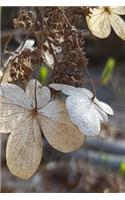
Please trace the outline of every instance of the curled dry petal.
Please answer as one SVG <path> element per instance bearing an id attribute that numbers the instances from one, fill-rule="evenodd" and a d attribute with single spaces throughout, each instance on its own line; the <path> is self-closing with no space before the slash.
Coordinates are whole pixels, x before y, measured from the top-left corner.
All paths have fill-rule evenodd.
<path id="1" fill-rule="evenodd" d="M 110 115 L 113 115 L 114 113 L 111 107 L 107 104 L 98 100 L 99 99 L 95 98 L 94 101 L 95 104 L 99 107 L 106 113 Z"/>
<path id="2" fill-rule="evenodd" d="M 95 104 L 95 109 L 96 107 L 97 114 L 101 123 L 107 124 L 108 122 L 108 115 L 101 109 Z"/>

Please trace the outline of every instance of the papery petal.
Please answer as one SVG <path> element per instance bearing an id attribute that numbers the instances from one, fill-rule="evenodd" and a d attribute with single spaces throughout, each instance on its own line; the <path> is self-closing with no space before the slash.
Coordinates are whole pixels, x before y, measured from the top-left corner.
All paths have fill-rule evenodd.
<path id="1" fill-rule="evenodd" d="M 67 115 L 66 110 L 65 104 L 64 102 L 59 100 L 54 100 L 56 101 L 51 101 L 49 104 L 40 110 L 39 111 L 40 114 L 45 116 L 49 117 L 49 118 L 54 120 L 60 122 L 70 123 L 68 113 Z"/>
<path id="2" fill-rule="evenodd" d="M 8 133 L 15 129 L 17 126 L 18 128 L 18 124 L 22 121 L 24 116 L 26 116 L 26 119 L 29 114 L 29 112 L 23 108 L 17 106 L 12 103 L 7 99 L 2 97 L 0 97 L 0 133 Z"/>
<path id="3" fill-rule="evenodd" d="M 19 87 L 13 84 L 7 83 L 2 83 L 1 86 L 2 93 L 1 96 L 7 99 L 13 104 L 19 107 L 26 109 L 31 109 L 30 100 L 24 91 L 25 90 L 23 90 Z"/>
<path id="4" fill-rule="evenodd" d="M 86 19 L 88 26 L 88 27 L 94 36 L 95 35 L 97 37 L 101 38 L 105 38 L 108 37 L 111 31 L 111 27 L 110 23 L 109 14 L 108 14 L 105 12 L 102 13 L 98 12 L 100 13 L 95 13 L 94 15 L 94 13 L 90 15 L 92 17 L 87 16 Z"/>
<path id="5" fill-rule="evenodd" d="M 40 110 L 39 109 L 39 114 L 42 115 L 46 116 L 51 119 L 59 122 L 60 123 L 71 124 L 71 121 L 69 120 L 69 116 L 66 110 L 66 107 L 64 102 L 59 100 L 54 100 L 56 101 L 52 101 L 46 106 Z"/>
<path id="6" fill-rule="evenodd" d="M 125 40 L 125 23 L 123 19 L 116 14 L 112 13 L 110 16 L 110 22 L 112 26 L 113 29 L 118 36 L 123 40 Z"/>
<path id="7" fill-rule="evenodd" d="M 53 101 L 55 102 L 51 102 L 46 106 L 45 110 L 44 107 L 41 111 L 41 115 L 39 115 L 39 119 L 43 133 L 48 141 L 52 147 L 62 152 L 69 152 L 73 151 L 77 149 L 83 144 L 84 140 L 84 135 L 81 134 L 77 128 L 73 125 L 69 119 L 68 115 L 65 109 L 65 105 L 63 102 L 57 101 Z"/>
<path id="8" fill-rule="evenodd" d="M 66 103 L 66 107 L 67 107 L 70 118 L 72 121 L 79 129 L 84 135 L 89 136 L 94 136 L 99 134 L 100 132 L 100 120 L 94 106 L 94 104 L 91 100 L 91 99 L 86 100 L 78 97 L 72 96 L 71 96 L 67 98 Z"/>
<path id="9" fill-rule="evenodd" d="M 108 121 L 108 115 L 99 107 L 95 104 L 95 108 L 96 110 L 101 123 L 102 123 L 106 124 Z"/>
<path id="10" fill-rule="evenodd" d="M 30 98 L 31 99 L 33 108 L 35 108 L 35 107 L 37 103 L 37 109 L 40 109 L 46 105 L 47 105 L 50 99 L 51 95 L 50 91 L 48 87 L 42 87 L 42 86 L 39 81 L 33 79 L 29 81 L 26 88 L 26 92 L 27 94 Z"/>
<path id="11" fill-rule="evenodd" d="M 77 88 L 69 85 L 64 84 L 52 83 L 54 84 L 50 84 L 49 87 L 50 87 L 56 90 L 56 91 L 60 91 L 66 95 L 74 95 L 81 94 L 81 88 Z"/>
<path id="12" fill-rule="evenodd" d="M 112 12 L 119 15 L 125 15 L 125 6 L 112 6 L 110 7 L 109 7 L 111 11 Z"/>
<path id="13" fill-rule="evenodd" d="M 114 113 L 111 107 L 107 104 L 101 101 L 99 101 L 96 97 L 94 100 L 94 103 L 106 113 L 110 115 L 113 115 Z"/>
<path id="14" fill-rule="evenodd" d="M 90 98 L 94 97 L 93 96 L 93 93 L 87 89 L 85 88 L 79 88 L 80 92 L 81 90 L 81 95 L 82 93 Z"/>
<path id="15" fill-rule="evenodd" d="M 14 130 L 9 137 L 7 144 L 6 156 L 7 158 L 7 164 L 12 174 L 13 174 L 23 179 L 27 179 L 31 177 L 36 171 L 40 163 L 42 154 L 42 141 L 41 136 L 40 129 L 36 120 L 30 117 L 17 127 L 18 128 Z"/>

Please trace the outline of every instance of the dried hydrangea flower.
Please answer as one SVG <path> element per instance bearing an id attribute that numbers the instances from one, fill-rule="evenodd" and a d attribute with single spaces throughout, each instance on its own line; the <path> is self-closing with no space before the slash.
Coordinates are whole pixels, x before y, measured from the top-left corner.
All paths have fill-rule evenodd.
<path id="1" fill-rule="evenodd" d="M 93 34 L 94 35 L 97 37 L 102 38 L 107 38 L 109 35 L 111 31 L 111 26 L 115 32 L 121 39 L 125 40 L 125 24 L 124 20 L 118 15 L 125 15 L 125 7 L 119 6 L 115 7 L 111 6 L 112 7 L 103 7 L 93 8 L 95 9 L 90 8 L 90 12 L 89 16 L 86 17 L 86 22 L 87 20 L 88 27 Z"/>
<path id="2" fill-rule="evenodd" d="M 25 179 L 31 177 L 35 172 L 40 164 L 43 148 L 41 133 L 41 130 L 51 146 L 62 152 L 69 152 L 73 151 L 77 149 L 82 145 L 84 140 L 84 136 L 80 132 L 77 127 L 75 127 L 69 119 L 68 115 L 65 108 L 65 103 L 59 100 L 55 100 L 50 102 L 51 95 L 50 91 L 48 87 L 42 87 L 40 83 L 36 80 L 32 80 L 27 83 L 26 92 L 19 87 L 13 84 L 6 83 L 1 85 L 0 90 L 0 133 L 11 133 L 8 140 L 7 145 L 6 154 L 7 164 L 11 172 L 15 175 L 21 178 Z"/>
<path id="3" fill-rule="evenodd" d="M 107 114 L 112 115 L 113 115 L 113 111 L 111 107 L 105 103 L 100 101 L 95 97 L 93 99 L 93 95 L 88 89 L 82 88 L 75 88 L 75 87 L 63 84 L 50 84 L 50 87 L 58 91 L 60 90 L 61 91 L 68 96 L 66 100 L 66 107 L 68 111 L 70 118 L 72 121 L 79 129 L 84 135 L 88 136 L 92 136 L 99 135 L 101 127 L 101 123 L 106 123 L 108 122 L 108 118 Z"/>

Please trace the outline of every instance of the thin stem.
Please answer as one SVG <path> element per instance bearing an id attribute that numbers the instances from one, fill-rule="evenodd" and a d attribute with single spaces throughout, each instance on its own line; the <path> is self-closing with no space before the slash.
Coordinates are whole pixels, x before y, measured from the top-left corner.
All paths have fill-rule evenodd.
<path id="1" fill-rule="evenodd" d="M 83 62 L 83 64 L 85 60 L 85 65 L 84 66 L 89 79 L 92 86 L 93 94 L 93 99 L 96 95 L 96 90 L 92 79 L 91 78 L 89 71 L 88 71 L 86 59 L 83 59 L 83 57 L 79 43 L 77 36 L 76 38 L 76 42 L 78 47 L 79 53 L 81 56 L 81 58 Z"/>
<path id="2" fill-rule="evenodd" d="M 93 100 L 96 95 L 96 90 L 92 79 L 91 78 L 90 74 L 87 67 L 87 61 L 85 57 L 82 53 L 80 45 L 78 38 L 78 34 L 76 32 L 74 28 L 74 26 L 72 26 L 65 14 L 63 10 L 61 10 L 65 20 L 66 21 L 68 26 L 71 28 L 73 34 L 73 32 L 76 34 L 74 34 L 76 42 L 80 56 L 82 60 L 83 64 L 86 64 L 84 66 L 89 79 L 92 86 L 93 94 Z"/>

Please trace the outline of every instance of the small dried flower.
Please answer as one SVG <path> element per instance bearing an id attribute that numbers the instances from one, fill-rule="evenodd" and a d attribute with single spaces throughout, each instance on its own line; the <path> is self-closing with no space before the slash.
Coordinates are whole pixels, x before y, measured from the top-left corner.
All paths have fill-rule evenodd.
<path id="1" fill-rule="evenodd" d="M 90 13 L 86 18 L 87 23 L 90 30 L 96 37 L 103 38 L 107 38 L 109 35 L 111 31 L 111 26 L 115 32 L 121 39 L 125 40 L 125 24 L 124 20 L 118 15 L 125 15 L 125 7 L 118 7 L 120 6 L 115 7 L 111 6 L 112 7 L 100 7 L 92 9 L 90 7 Z"/>
<path id="2" fill-rule="evenodd" d="M 49 86 L 54 89 L 58 91 L 60 90 L 63 93 L 69 96 L 68 97 L 66 100 L 66 107 L 68 111 L 71 121 L 75 124 L 84 135 L 88 136 L 92 136 L 99 135 L 101 127 L 101 123 L 106 123 L 108 122 L 108 118 L 107 114 L 112 115 L 113 115 L 113 111 L 110 106 L 105 103 L 100 101 L 95 97 L 93 99 L 93 95 L 88 89 L 82 88 L 75 88 L 75 87 L 63 84 L 50 84 Z"/>
<path id="3" fill-rule="evenodd" d="M 73 151 L 77 149 L 82 145 L 84 140 L 84 136 L 72 123 L 69 119 L 68 115 L 66 111 L 64 102 L 56 100 L 49 102 L 51 97 L 50 91 L 48 87 L 42 87 L 40 83 L 36 80 L 32 80 L 28 82 L 26 89 L 26 93 L 19 87 L 13 84 L 9 84 L 7 83 L 1 84 L 0 91 L 0 133 L 11 133 L 8 140 L 6 154 L 7 164 L 11 172 L 15 175 L 21 178 L 26 179 L 30 177 L 34 174 L 38 167 L 40 163 L 43 150 L 43 146 L 41 132 L 42 131 L 44 135 L 52 147 L 62 152 L 69 152 Z"/>

